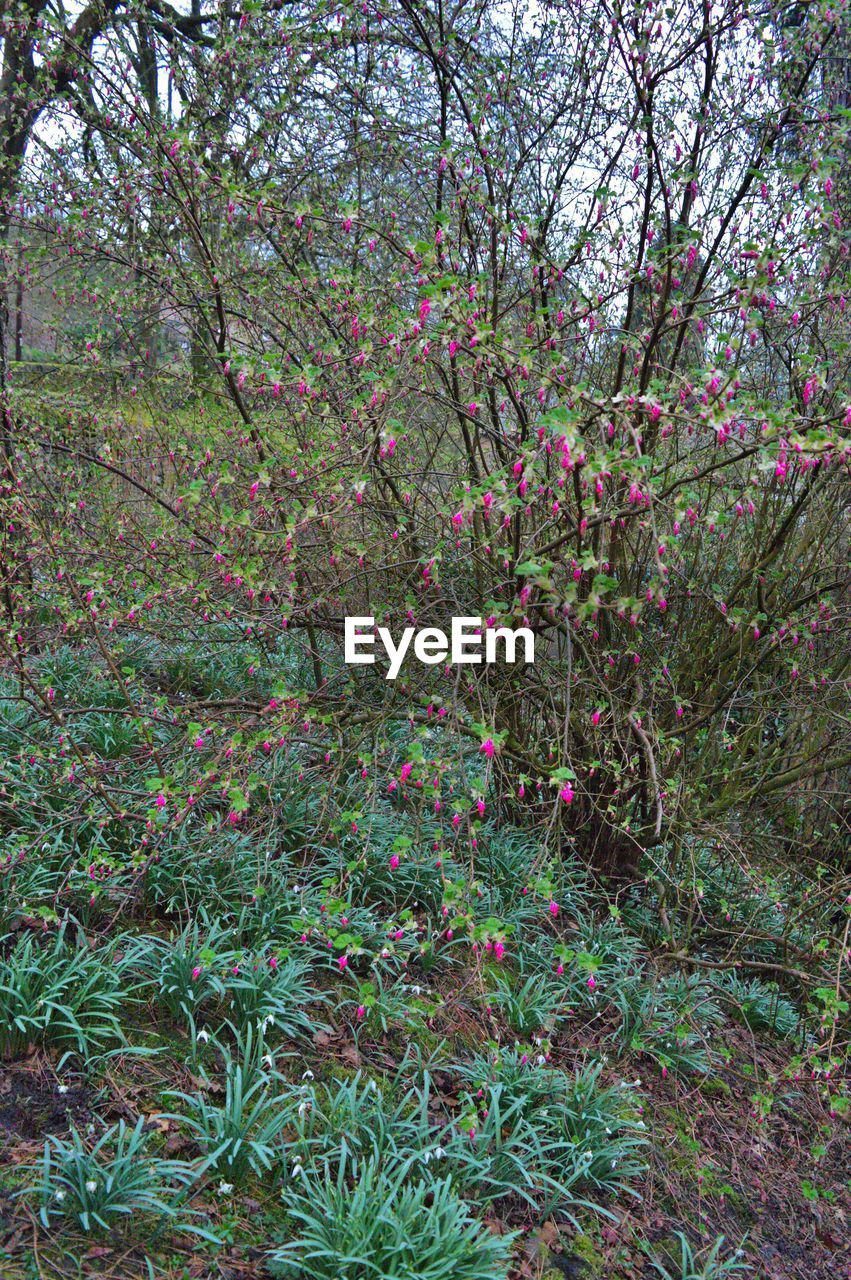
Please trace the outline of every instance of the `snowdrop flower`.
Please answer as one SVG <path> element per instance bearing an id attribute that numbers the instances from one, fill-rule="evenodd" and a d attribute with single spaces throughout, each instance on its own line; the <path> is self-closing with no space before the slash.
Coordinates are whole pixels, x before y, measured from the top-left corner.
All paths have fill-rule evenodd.
<path id="1" fill-rule="evenodd" d="M 68 1085 L 64 1084 L 58 1085 L 58 1092 L 61 1096 L 68 1092 Z"/>
<path id="2" fill-rule="evenodd" d="M 310 1080 L 314 1079 L 314 1073 L 309 1069 L 304 1072 L 302 1076 L 302 1080 Z"/>
<path id="3" fill-rule="evenodd" d="M 311 1106 L 311 1101 L 306 1099 L 300 1103 L 298 1109 L 298 1113 L 301 1118 L 305 1118 L 304 1117 Z"/>
<path id="4" fill-rule="evenodd" d="M 225 1181 L 221 1181 L 217 1189 L 218 1194 L 222 1196 L 230 1195 L 233 1191 L 233 1184 L 229 1183 Z"/>
<path id="5" fill-rule="evenodd" d="M 197 1042 L 202 1043 L 207 1043 L 210 1038 L 210 1034 L 208 1030 L 202 1028 L 197 1034 L 196 1038 Z"/>
<path id="6" fill-rule="evenodd" d="M 94 1193 L 97 1189 L 98 1184 L 96 1180 L 87 1180 L 84 1185 L 85 1185 L 85 1190 L 90 1193 Z"/>
<path id="7" fill-rule="evenodd" d="M 271 1068 L 274 1066 L 274 1059 L 272 1053 L 268 1053 L 263 1056 L 262 1060 L 263 1064 Z"/>
<path id="8" fill-rule="evenodd" d="M 60 1203 L 64 1202 L 66 1196 L 66 1192 L 62 1189 L 57 1189 L 54 1194 L 56 1201 Z"/>

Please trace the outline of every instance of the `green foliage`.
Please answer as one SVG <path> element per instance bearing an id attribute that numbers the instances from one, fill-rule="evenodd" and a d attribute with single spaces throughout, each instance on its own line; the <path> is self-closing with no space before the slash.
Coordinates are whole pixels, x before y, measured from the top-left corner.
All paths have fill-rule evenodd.
<path id="1" fill-rule="evenodd" d="M 796 1033 L 799 1023 L 799 1013 L 791 1001 L 781 994 L 776 984 L 767 983 L 758 978 L 747 980 L 730 971 L 718 982 L 719 990 L 728 997 L 732 1015 L 755 1031 L 768 1031 L 782 1037 L 791 1037 Z"/>
<path id="2" fill-rule="evenodd" d="M 274 1027 L 278 1033 L 289 1038 L 314 1035 L 323 1025 L 309 1012 L 309 1006 L 326 1003 L 329 996 L 309 983 L 309 965 L 300 958 L 278 954 L 270 949 L 239 956 L 225 979 L 225 1004 L 237 1025 L 244 1029 L 251 1023 Z"/>
<path id="3" fill-rule="evenodd" d="M 439 1148 L 440 1131 L 434 1129 L 429 1113 L 429 1082 L 427 1076 L 422 1089 L 406 1089 L 394 1100 L 388 1097 L 388 1091 L 358 1072 L 351 1079 L 317 1083 L 306 1082 L 290 1091 L 288 1097 L 288 1120 L 296 1135 L 288 1151 L 291 1177 L 323 1169 L 335 1176 L 339 1170 L 347 1170 L 355 1178 L 371 1160 L 386 1168 L 408 1168 L 420 1162 L 427 1166 L 435 1148 Z"/>
<path id="4" fill-rule="evenodd" d="M 449 1179 L 433 1182 L 406 1183 L 402 1174 L 385 1172 L 373 1161 L 363 1166 L 355 1184 L 346 1181 L 343 1172 L 290 1188 L 286 1196 L 286 1208 L 296 1224 L 295 1237 L 271 1254 L 270 1267 L 273 1275 L 318 1280 L 372 1280 L 375 1276 L 394 1277 L 418 1276 L 418 1280 L 498 1280 L 505 1277 L 513 1236 L 496 1236 L 472 1219 L 468 1209 L 455 1193 Z"/>
<path id="5" fill-rule="evenodd" d="M 67 1139 L 52 1135 L 45 1144 L 40 1180 L 21 1193 L 39 1201 L 39 1216 L 44 1228 L 51 1228 L 58 1219 L 70 1220 L 85 1232 L 110 1233 L 123 1226 L 128 1228 L 140 1215 L 176 1219 L 182 1190 L 195 1181 L 195 1171 L 186 1163 L 162 1158 L 152 1151 L 152 1134 L 145 1129 L 144 1119 L 140 1118 L 132 1129 L 128 1129 L 124 1121 L 106 1130 L 93 1146 L 89 1146 L 74 1128 Z"/>
<path id="6" fill-rule="evenodd" d="M 121 968 L 110 954 L 92 952 L 81 938 L 74 946 L 68 940 L 69 929 L 65 927 L 47 939 L 23 934 L 0 964 L 0 1057 L 15 1057 L 24 1054 L 31 1043 L 54 1047 L 64 1056 L 75 1055 L 87 1062 L 124 1041 L 119 1015 L 132 996 L 121 981 Z"/>
<path id="7" fill-rule="evenodd" d="M 725 1239 L 722 1235 L 705 1248 L 695 1250 L 682 1232 L 676 1232 L 680 1250 L 678 1263 L 664 1263 L 657 1258 L 650 1256 L 650 1263 L 662 1280 L 722 1280 L 731 1275 L 752 1274 L 752 1268 L 741 1256 L 741 1248 L 726 1258 L 723 1253 Z"/>
<path id="8" fill-rule="evenodd" d="M 710 998 L 709 989 L 699 981 L 674 978 L 652 981 L 645 972 L 640 971 L 617 985 L 613 994 L 613 1001 L 620 1016 L 620 1024 L 612 1037 L 619 1051 L 639 1054 L 654 1061 L 666 1071 L 708 1073 L 711 1068 L 711 1058 L 706 1041 L 706 1028 L 719 1022 L 719 1010 Z"/>
<path id="9" fill-rule="evenodd" d="M 203 1169 L 218 1174 L 225 1182 L 235 1184 L 245 1179 L 250 1170 L 259 1176 L 270 1171 L 281 1149 L 283 1133 L 289 1119 L 279 1077 L 270 1055 L 265 1053 L 262 1036 L 254 1035 L 249 1028 L 233 1053 L 225 1046 L 221 1047 L 224 1060 L 223 1082 L 224 1094 L 220 1097 L 202 1089 L 191 1095 L 173 1090 L 167 1095 L 183 1104 L 182 1110 L 168 1115 L 187 1128 L 204 1154 Z"/>
<path id="10" fill-rule="evenodd" d="M 233 939 L 229 928 L 218 920 L 209 921 L 203 918 L 187 925 L 180 935 L 171 941 L 156 936 L 144 935 L 130 939 L 125 962 L 146 978 L 146 985 L 153 988 L 156 1003 L 173 1016 L 196 1017 L 199 1010 L 222 998 L 225 990 L 224 974 L 235 963 L 235 952 L 231 944 Z"/>
<path id="11" fill-rule="evenodd" d="M 513 1032 L 527 1039 L 540 1034 L 551 1027 L 562 1004 L 564 997 L 558 989 L 542 981 L 539 974 L 533 973 L 517 984 L 510 974 L 496 973 L 496 990 L 489 995 L 490 1004 L 499 1008 Z"/>
<path id="12" fill-rule="evenodd" d="M 495 1080 L 469 1099 L 460 1121 L 450 1129 L 445 1143 L 447 1159 L 458 1164 L 458 1178 L 468 1194 L 488 1200 L 516 1193 L 533 1203 L 543 1202 L 574 1220 L 572 1210 L 578 1206 L 605 1212 L 600 1198 L 611 1192 L 633 1192 L 632 1181 L 643 1172 L 642 1150 L 646 1145 L 643 1122 L 639 1118 L 628 1088 L 600 1085 L 602 1063 L 588 1064 L 571 1075 L 543 1066 L 530 1068 L 528 1085 L 516 1057 L 510 1057 L 504 1065 L 498 1056 L 491 1067 Z"/>

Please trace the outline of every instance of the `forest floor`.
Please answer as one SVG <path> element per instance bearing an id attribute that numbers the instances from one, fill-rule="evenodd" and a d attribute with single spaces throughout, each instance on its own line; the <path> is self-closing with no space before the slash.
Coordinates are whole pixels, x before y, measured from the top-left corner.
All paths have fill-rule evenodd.
<path id="1" fill-rule="evenodd" d="M 608 1216 L 580 1213 L 580 1232 L 553 1214 L 541 1221 L 511 1199 L 488 1211 L 484 1221 L 493 1232 L 524 1228 L 510 1274 L 513 1280 L 597 1280 L 644 1280 L 658 1274 L 651 1257 L 681 1277 L 678 1230 L 698 1242 L 722 1235 L 737 1246 L 742 1239 L 754 1274 L 769 1280 L 844 1280 L 851 1275 L 851 1149 L 847 1124 L 829 1116 L 815 1080 L 787 1080 L 774 1091 L 771 1112 L 762 1119 L 754 1116 L 754 1079 L 782 1080 L 786 1057 L 775 1045 L 737 1026 L 717 1032 L 730 1057 L 716 1073 L 696 1081 L 648 1072 L 641 1077 L 644 1117 L 652 1137 L 646 1174 L 634 1184 L 638 1195 L 604 1203 Z M 268 1243 L 280 1229 L 280 1198 L 265 1178 L 257 1178 L 225 1200 L 210 1187 L 194 1203 L 225 1244 L 215 1248 L 187 1236 L 141 1247 L 135 1231 L 92 1242 L 79 1233 L 52 1240 L 41 1231 L 34 1211 L 14 1194 L 25 1180 L 20 1170 L 40 1162 L 46 1137 L 97 1122 L 133 1124 L 140 1115 L 163 1140 L 167 1155 L 191 1157 L 192 1144 L 173 1120 L 162 1118 L 163 1094 L 174 1088 L 192 1089 L 194 1082 L 177 1046 L 152 1059 L 114 1058 L 99 1078 L 56 1069 L 56 1055 L 37 1050 L 0 1067 L 0 1275 L 6 1280 L 77 1276 L 121 1280 L 149 1275 L 147 1255 L 162 1280 L 234 1279 L 267 1276 Z M 357 1071 L 381 1081 L 395 1070 L 404 1049 L 397 1034 L 373 1038 L 343 1025 L 320 1032 L 287 1065 L 295 1081 L 310 1069 L 318 1079 L 351 1078 Z M 459 1055 L 481 1034 L 469 1007 L 455 1006 L 450 995 L 442 1007 L 438 1033 L 453 1035 Z M 566 1035 L 552 1047 L 553 1062 L 565 1068 L 605 1045 Z M 435 1070 L 434 1086 L 447 1113 L 456 1115 L 464 1104 L 453 1074 Z"/>
<path id="2" fill-rule="evenodd" d="M 569 849 L 550 857 L 532 832 L 476 817 L 444 832 L 421 780 L 436 777 L 442 745 L 435 731 L 390 745 L 375 785 L 362 768 L 335 777 L 335 815 L 329 820 L 326 746 L 309 741 L 299 757 L 252 746 L 252 806 L 232 822 L 233 793 L 214 788 L 186 822 L 170 824 L 168 802 L 147 811 L 157 850 L 141 870 L 125 824 L 95 820 L 57 744 L 55 725 L 34 721 L 11 683 L 0 703 L 0 745 L 6 760 L 0 807 L 5 844 L 0 869 L 0 1276 L 3 1280 L 292 1277 L 296 1280 L 560 1280 L 727 1280 L 851 1280 L 851 1110 L 843 1067 L 842 983 L 829 977 L 837 926 L 829 895 L 809 895 L 801 868 L 767 874 L 708 842 L 689 849 L 689 872 L 660 911 L 652 876 L 612 898 Z M 134 798 L 166 788 L 91 655 L 70 648 L 41 658 L 44 685 L 71 691 L 82 712 L 73 720 L 92 777 Z M 171 778 L 198 769 L 198 744 L 157 710 L 164 696 L 177 714 L 188 679 L 209 698 L 259 694 L 235 646 L 195 646 L 164 662 L 147 640 L 125 655 L 126 676 L 170 759 Z M 474 744 L 460 778 L 442 775 L 456 806 L 482 763 Z M 687 965 L 671 960 L 673 930 L 691 938 Z M 788 945 L 812 973 L 790 977 L 783 962 Z"/>

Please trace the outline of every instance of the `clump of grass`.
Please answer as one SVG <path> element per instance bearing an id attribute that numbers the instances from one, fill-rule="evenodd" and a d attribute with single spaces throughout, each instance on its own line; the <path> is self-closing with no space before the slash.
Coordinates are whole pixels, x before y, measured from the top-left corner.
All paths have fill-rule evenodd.
<path id="1" fill-rule="evenodd" d="M 513 1235 L 495 1236 L 473 1219 L 448 1178 L 434 1182 L 406 1182 L 403 1172 L 387 1173 L 374 1160 L 362 1168 L 357 1181 L 348 1181 L 342 1168 L 336 1177 L 301 1180 L 285 1194 L 286 1209 L 296 1225 L 295 1237 L 270 1254 L 269 1269 L 274 1276 L 310 1280 L 372 1280 L 380 1276 L 415 1276 L 420 1280 L 502 1280 L 507 1271 Z"/>
<path id="2" fill-rule="evenodd" d="M 0 965 L 0 1057 L 11 1058 L 23 1055 L 31 1044 L 55 1048 L 65 1056 L 73 1054 L 87 1061 L 125 1041 L 118 1013 L 132 996 L 122 981 L 122 966 L 116 963 L 113 956 L 90 950 L 81 940 L 76 946 L 68 942 L 68 928 L 64 927 L 49 941 L 27 934 L 21 937 Z"/>
<path id="3" fill-rule="evenodd" d="M 39 1201 L 39 1220 L 49 1230 L 57 1219 L 69 1221 L 87 1233 L 112 1233 L 122 1223 L 129 1225 L 141 1215 L 176 1221 L 183 1191 L 195 1181 L 196 1172 L 188 1163 L 160 1158 L 151 1150 L 152 1136 L 145 1128 L 144 1118 L 140 1118 L 131 1130 L 123 1120 L 105 1132 L 93 1146 L 89 1146 L 75 1128 L 67 1138 L 52 1136 L 46 1141 L 38 1182 L 26 1188 L 21 1194 Z M 202 1229 L 183 1222 L 180 1229 L 198 1232 L 208 1239 L 215 1239 Z"/>

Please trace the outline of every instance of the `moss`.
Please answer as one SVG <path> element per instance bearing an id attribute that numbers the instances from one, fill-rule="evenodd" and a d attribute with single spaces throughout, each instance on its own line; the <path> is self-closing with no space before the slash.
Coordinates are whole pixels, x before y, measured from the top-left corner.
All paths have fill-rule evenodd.
<path id="1" fill-rule="evenodd" d="M 573 1255 L 581 1260 L 585 1268 L 583 1275 L 589 1280 L 593 1277 L 603 1277 L 608 1275 L 606 1259 L 589 1235 L 582 1233 L 573 1237 L 570 1243 L 570 1251 Z"/>
<path id="2" fill-rule="evenodd" d="M 729 1084 L 720 1077 L 715 1076 L 707 1078 L 700 1083 L 700 1090 L 702 1095 L 709 1098 L 716 1097 L 721 1097 L 728 1098 L 732 1097 L 732 1090 Z"/>

